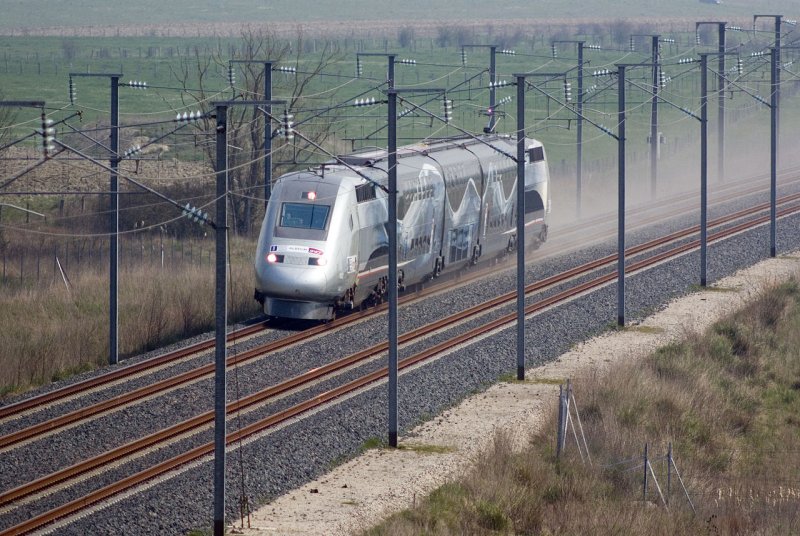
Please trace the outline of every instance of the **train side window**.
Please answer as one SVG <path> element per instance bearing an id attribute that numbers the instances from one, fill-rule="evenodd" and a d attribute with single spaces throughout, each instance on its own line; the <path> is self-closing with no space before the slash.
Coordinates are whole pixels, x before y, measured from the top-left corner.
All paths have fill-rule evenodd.
<path id="1" fill-rule="evenodd" d="M 538 147 L 533 147 L 529 149 L 529 162 L 532 163 L 537 162 L 544 161 L 544 150 L 542 146 L 536 146 Z"/>
<path id="2" fill-rule="evenodd" d="M 357 202 L 359 203 L 371 200 L 376 198 L 375 185 L 371 183 L 366 183 L 360 185 L 355 188 L 356 192 Z"/>
<path id="3" fill-rule="evenodd" d="M 535 190 L 525 190 L 525 210 L 526 214 L 533 212 L 540 211 L 544 210 L 543 201 L 539 193 Z"/>

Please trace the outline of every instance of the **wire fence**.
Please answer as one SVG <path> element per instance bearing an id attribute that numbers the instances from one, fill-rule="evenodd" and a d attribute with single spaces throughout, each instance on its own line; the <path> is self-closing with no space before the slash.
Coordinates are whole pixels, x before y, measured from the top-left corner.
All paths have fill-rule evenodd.
<path id="1" fill-rule="evenodd" d="M 101 273 L 109 269 L 110 262 L 109 253 L 110 245 L 108 239 L 83 238 L 36 246 L 14 245 L 4 247 L 0 253 L 1 270 L 0 279 L 1 286 L 21 286 L 59 280 L 63 277 L 70 278 L 84 272 Z M 206 240 L 180 240 L 151 235 L 130 238 L 122 238 L 119 242 L 119 270 L 124 271 L 144 267 L 174 271 L 185 269 L 190 266 L 211 268 L 213 264 L 214 243 Z"/>
<path id="2" fill-rule="evenodd" d="M 576 450 L 581 463 L 600 469 L 611 478 L 616 489 L 632 497 L 639 497 L 643 504 L 659 504 L 669 511 L 685 506 L 695 515 L 702 515 L 711 533 L 723 525 L 722 516 L 741 520 L 796 519 L 800 512 L 800 482 L 786 474 L 771 474 L 785 471 L 785 459 L 796 457 L 797 451 L 789 449 L 771 454 L 776 469 L 760 468 L 765 473 L 734 476 L 696 476 L 685 479 L 675 460 L 671 441 L 665 452 L 655 453 L 649 444 L 645 442 L 641 453 L 627 458 L 610 460 L 600 463 L 592 458 L 570 380 L 560 386 L 557 424 L 556 455 L 566 461 L 565 451 L 568 445 Z"/>
<path id="3" fill-rule="evenodd" d="M 650 496 L 655 493 L 659 502 L 668 510 L 675 490 L 685 497 L 685 502 L 696 515 L 697 511 L 675 461 L 671 442 L 665 455 L 651 456 L 649 445 L 645 442 L 642 456 L 636 456 L 624 459 L 610 461 L 595 466 L 609 473 L 617 486 L 623 489 L 629 489 L 633 495 L 640 482 L 641 496 L 643 503 L 650 501 Z M 594 465 L 581 420 L 577 402 L 575 398 L 571 382 L 567 380 L 566 385 L 559 385 L 559 396 L 556 453 L 557 457 L 562 458 L 569 438 L 573 439 L 582 464 Z"/>

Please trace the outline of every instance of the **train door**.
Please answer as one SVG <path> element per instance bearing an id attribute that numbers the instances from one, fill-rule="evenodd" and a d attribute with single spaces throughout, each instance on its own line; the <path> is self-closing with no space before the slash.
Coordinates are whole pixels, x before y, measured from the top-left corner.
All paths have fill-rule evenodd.
<path id="1" fill-rule="evenodd" d="M 471 257 L 472 253 L 472 247 L 475 237 L 476 222 L 449 230 L 449 242 L 448 263 L 451 264 L 463 261 Z"/>

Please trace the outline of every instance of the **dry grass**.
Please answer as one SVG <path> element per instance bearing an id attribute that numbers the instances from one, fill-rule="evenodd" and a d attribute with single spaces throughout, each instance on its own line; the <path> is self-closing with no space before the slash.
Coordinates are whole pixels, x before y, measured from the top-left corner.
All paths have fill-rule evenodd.
<path id="1" fill-rule="evenodd" d="M 68 291 L 61 281 L 29 288 L 4 288 L 0 313 L 0 393 L 17 392 L 79 372 L 103 366 L 108 360 L 108 281 L 106 273 L 87 272 L 72 275 L 72 290 Z M 214 328 L 214 268 L 187 265 L 179 270 L 165 270 L 145 264 L 138 268 L 120 273 L 119 302 L 119 348 L 121 356 L 132 356 Z M 252 298 L 252 266 L 248 248 L 240 246 L 233 254 L 229 290 L 229 321 L 245 320 L 258 314 L 258 306 Z"/>
<path id="2" fill-rule="evenodd" d="M 498 432 L 491 445 L 465 476 L 438 489 L 417 508 L 399 513 L 366 535 L 543 534 L 634 534 L 663 535 L 688 534 L 742 534 L 779 535 L 800 533 L 800 465 L 797 461 L 800 450 L 800 312 L 800 289 L 794 281 L 768 289 L 745 309 L 714 325 L 707 334 L 666 346 L 635 366 L 617 366 L 606 375 L 581 378 L 573 384 L 595 466 L 582 465 L 571 436 L 566 453 L 560 460 L 554 456 L 555 406 L 543 433 L 532 436 L 524 452 L 513 452 L 507 435 Z M 643 502 L 641 459 L 645 442 L 649 443 L 652 465 L 662 489 L 666 492 L 665 454 L 672 441 L 675 459 L 698 511 L 694 515 L 673 476 L 669 510 L 663 507 L 651 480 L 647 502 Z M 611 465 L 626 459 L 634 460 L 629 464 Z"/>

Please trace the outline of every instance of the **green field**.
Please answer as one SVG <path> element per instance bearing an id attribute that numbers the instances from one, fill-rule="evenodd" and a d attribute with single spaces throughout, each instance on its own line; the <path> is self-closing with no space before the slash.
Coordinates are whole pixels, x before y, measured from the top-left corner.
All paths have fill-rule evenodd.
<path id="1" fill-rule="evenodd" d="M 273 72 L 273 99 L 290 100 L 298 133 L 317 139 L 323 150 L 296 140 L 289 144 L 275 137 L 274 176 L 365 146 L 386 147 L 387 106 L 350 107 L 356 97 L 385 100 L 387 58 L 380 55 L 361 56 L 362 76 L 356 77 L 357 53 L 395 53 L 398 59 L 413 58 L 417 64 L 395 64 L 396 86 L 421 92 L 399 104 L 398 110 L 418 106 L 442 118 L 442 95 L 424 88 L 443 88 L 454 102 L 453 120 L 447 125 L 423 111 L 413 111 L 398 120 L 398 142 L 403 145 L 424 139 L 480 132 L 487 123 L 489 44 L 516 50 L 516 55 L 497 54 L 497 80 L 512 83 L 514 73 L 535 73 L 525 97 L 526 134 L 544 141 L 552 176 L 552 200 L 554 224 L 574 217 L 576 177 L 576 45 L 561 43 L 554 58 L 551 41 L 582 39 L 603 49 L 585 50 L 583 158 L 583 201 L 586 212 L 603 212 L 616 205 L 617 140 L 599 127 L 617 132 L 618 115 L 617 83 L 612 77 L 591 75 L 597 70 L 650 61 L 650 38 L 632 35 L 657 33 L 676 42 L 662 42 L 661 59 L 667 82 L 660 90 L 659 129 L 662 137 L 658 195 L 698 188 L 700 81 L 697 65 L 677 63 L 717 49 L 715 27 L 704 26 L 697 46 L 693 22 L 672 21 L 662 24 L 616 20 L 573 27 L 556 24 L 532 36 L 511 25 L 472 26 L 444 23 L 429 34 L 406 26 L 367 36 L 324 37 L 239 28 L 226 37 L 148 37 L 0 36 L 0 100 L 45 100 L 49 116 L 58 122 L 56 138 L 105 162 L 108 158 L 110 79 L 80 74 L 117 73 L 122 81 L 147 81 L 148 90 L 119 87 L 122 152 L 143 137 L 160 139 L 165 151 L 122 163 L 124 175 L 149 184 L 172 199 L 209 208 L 216 133 L 213 119 L 181 128 L 174 115 L 192 110 L 213 111 L 214 100 L 261 97 L 263 60 L 269 58 L 279 67 L 296 67 L 297 73 Z M 104 196 L 84 193 L 107 189 L 108 171 L 73 154 L 60 156 L 17 181 L 4 194 L 32 189 L 78 193 L 82 196 L 4 195 L 0 201 L 49 214 L 44 224 L 20 210 L 3 209 L 0 230 L 3 278 L 22 290 L 35 289 L 40 278 L 38 259 L 89 249 L 101 252 L 108 212 Z M 769 98 L 768 58 L 749 56 L 769 45 L 770 32 L 730 32 L 727 45 L 742 51 L 743 73 L 727 72 L 736 82 L 726 94 L 726 163 L 729 179 L 765 174 L 769 163 L 769 109 L 752 97 Z M 235 107 L 229 117 L 229 158 L 232 226 L 251 250 L 263 212 L 263 118 L 248 107 Z M 627 79 L 626 122 L 628 206 L 651 200 L 649 156 L 651 68 L 630 66 Z M 122 196 L 120 223 L 129 246 L 166 239 L 178 244 L 204 239 L 205 230 L 188 222 L 175 207 L 151 197 Z M 33 134 L 40 125 L 40 109 L 18 108 L 12 120 L 0 122 L 0 147 L 25 135 L 23 157 L 11 151 L 0 153 L 0 184 L 34 160 L 42 138 Z M 793 146 L 800 117 L 793 51 L 785 51 L 781 107 L 782 165 L 785 169 L 799 161 Z M 497 100 L 512 99 L 496 108 L 498 133 L 516 132 L 517 88 L 509 85 L 497 88 Z M 103 350 L 94 349 L 86 359 L 24 374 L 11 382 L 27 385 L 104 358 Z M 709 177 L 716 178 L 717 77 L 709 73 Z M 164 339 L 146 333 L 128 337 L 128 352 L 161 343 Z M 255 65 L 236 64 L 233 89 L 226 78 L 230 59 L 256 58 Z M 571 83 L 573 102 L 564 104 L 564 79 Z M 77 89 L 77 100 L 71 104 L 68 93 L 70 74 Z M 177 321 L 166 337 L 171 341 L 182 328 Z M 56 269 L 47 270 L 48 278 L 59 284 Z M 253 306 L 249 294 L 237 307 Z M 481 45 L 467 50 L 465 59 L 460 45 Z M 785 43 L 791 42 L 794 31 L 789 25 Z M 249 288 L 249 275 L 238 280 Z M 123 180 L 123 190 L 136 190 Z"/>
<path id="2" fill-rule="evenodd" d="M 182 90 L 177 76 L 186 69 L 188 89 L 197 87 L 196 64 L 215 54 L 219 64 L 211 63 L 204 79 L 205 96 L 224 100 L 232 95 L 227 83 L 227 59 L 243 57 L 242 42 L 237 38 L 114 38 L 0 37 L 0 74 L 4 99 L 44 99 L 51 110 L 64 109 L 53 118 L 82 109 L 84 127 L 107 120 L 110 93 L 107 79 L 76 77 L 77 99 L 73 106 L 68 99 L 69 73 L 122 73 L 122 81 L 146 80 L 151 89 L 120 88 L 120 108 L 123 125 L 132 125 L 173 118 L 177 112 L 197 109 L 198 92 Z M 386 58 L 362 57 L 362 77 L 355 80 L 356 52 L 394 52 L 398 58 L 415 58 L 417 65 L 396 65 L 396 82 L 399 87 L 447 87 L 455 105 L 453 125 L 478 133 L 487 122 L 488 88 L 488 50 L 468 49 L 467 64 L 463 66 L 458 35 L 449 43 L 440 38 L 397 36 L 357 40 L 303 40 L 290 54 L 284 53 L 277 65 L 297 66 L 300 76 L 274 72 L 274 99 L 289 98 L 296 84 L 319 58 L 319 53 L 326 45 L 336 50 L 322 74 L 309 81 L 305 97 L 293 110 L 298 121 L 307 121 L 306 128 L 330 121 L 331 129 L 330 147 L 340 152 L 363 145 L 385 146 L 386 107 L 347 108 L 315 118 L 318 109 L 349 102 L 358 95 L 384 99 L 380 84 L 385 78 Z M 614 69 L 616 63 L 648 62 L 650 40 L 641 36 L 635 40 L 636 52 L 629 52 L 628 34 L 659 31 L 657 26 L 611 24 L 599 27 L 596 35 L 544 35 L 531 39 L 518 35 L 505 46 L 516 49 L 517 56 L 497 55 L 498 79 L 509 83 L 516 72 L 566 72 L 574 95 L 577 91 L 575 45 L 560 45 L 557 59 L 552 57 L 551 38 L 578 38 L 603 45 L 604 51 L 585 50 L 586 68 L 584 82 L 587 119 L 613 129 L 616 123 L 617 101 L 615 84 L 607 77 L 592 77 L 591 72 L 606 68 Z M 694 57 L 698 52 L 714 50 L 715 36 L 710 32 L 702 37 L 707 46 L 695 47 L 693 30 L 664 34 L 676 38 L 676 44 L 662 44 L 662 62 L 670 81 L 661 94 L 674 105 L 661 104 L 659 120 L 668 151 L 698 135 L 698 123 L 676 107 L 699 111 L 699 76 L 695 65 L 677 65 L 677 60 Z M 530 79 L 540 88 L 527 92 L 526 119 L 529 134 L 545 141 L 555 168 L 574 169 L 576 115 L 563 107 L 563 80 Z M 627 95 L 629 150 L 635 161 L 645 157 L 651 110 L 646 90 L 650 83 L 650 68 L 630 69 L 629 78 L 633 83 Z M 459 134 L 459 130 L 418 113 L 399 121 L 401 143 L 424 137 Z M 585 159 L 600 166 L 614 154 L 613 140 L 587 122 L 584 129 Z M 180 158 L 194 160 L 204 157 L 197 141 L 210 141 L 211 134 L 193 129 L 188 136 L 170 142 Z M 732 117 L 760 116 L 766 129 L 768 113 L 754 113 L 761 105 L 740 91 L 730 94 L 727 105 Z M 744 57 L 750 70 L 746 87 L 753 94 L 769 95 L 767 71 L 763 61 Z M 515 125 L 516 102 L 499 107 L 498 131 L 513 132 Z M 124 140 L 137 135 L 159 136 L 174 126 L 168 123 L 164 125 L 125 129 Z M 37 126 L 36 113 L 20 114 L 15 134 L 24 135 Z M 759 43 L 750 33 L 729 32 L 729 45 L 740 43 L 755 50 Z M 245 79 L 243 67 L 237 66 L 237 90 L 261 91 Z M 414 102 L 426 102 L 430 111 L 441 116 L 441 99 L 431 97 Z M 497 89 L 497 100 L 517 94 L 512 86 Z M 489 36 L 476 35 L 467 43 L 491 43 Z M 715 88 L 714 75 L 710 75 L 710 91 Z"/>
<path id="3" fill-rule="evenodd" d="M 500 4 L 473 0 L 456 0 L 448 2 L 428 2 L 420 0 L 410 0 L 403 2 L 359 2 L 351 0 L 336 2 L 316 2 L 308 0 L 272 0 L 266 1 L 232 0 L 216 0 L 157 2 L 152 0 L 124 3 L 96 0 L 1 0 L 0 5 L 3 13 L 0 29 L 52 27 L 124 26 L 145 25 L 238 23 L 243 22 L 253 24 L 285 22 L 369 21 L 418 22 L 469 20 L 474 21 L 513 21 L 621 19 L 639 18 L 652 19 L 664 17 L 701 19 L 716 18 L 750 18 L 755 8 L 761 13 L 782 13 L 791 18 L 798 5 L 791 0 L 760 0 L 757 5 L 745 0 L 726 0 L 720 5 L 703 4 L 695 0 L 656 1 L 586 2 L 551 0 L 538 0 L 531 2 L 515 0 Z M 364 31 L 362 27 L 354 25 L 346 31 Z"/>

